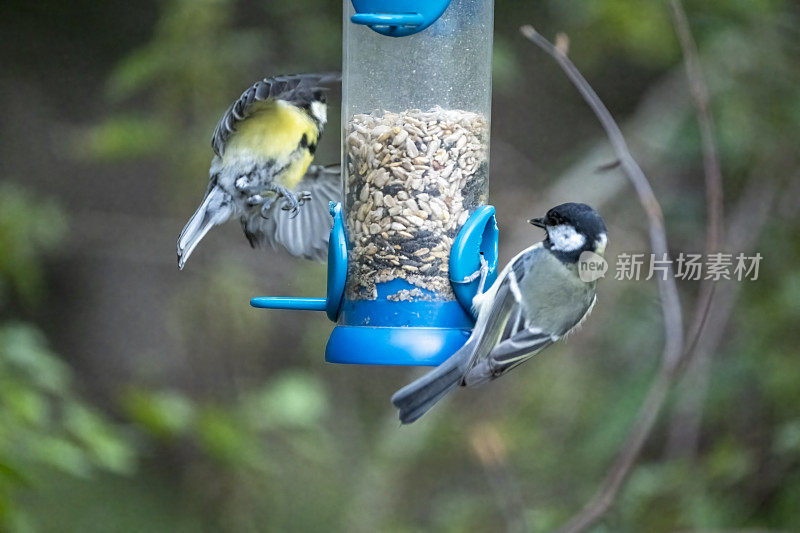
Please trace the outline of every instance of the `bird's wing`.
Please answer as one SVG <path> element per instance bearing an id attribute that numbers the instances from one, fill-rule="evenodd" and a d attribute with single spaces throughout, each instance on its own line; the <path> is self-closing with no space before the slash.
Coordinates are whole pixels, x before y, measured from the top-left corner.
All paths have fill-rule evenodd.
<path id="1" fill-rule="evenodd" d="M 544 254 L 549 253 L 543 248 L 537 248 L 519 257 L 512 263 L 509 275 L 510 289 L 515 301 L 514 310 L 497 344 L 489 355 L 496 373 L 504 373 L 521 363 L 528 358 L 558 340 L 558 335 L 545 331 L 540 327 L 532 323 L 526 315 L 526 310 L 519 284 L 528 276 L 536 276 L 534 263 L 538 254 Z"/>
<path id="2" fill-rule="evenodd" d="M 522 320 L 519 320 L 510 334 L 499 342 L 491 352 L 488 358 L 491 367 L 495 376 L 502 375 L 525 361 L 558 340 L 558 336 L 543 331 L 534 325 L 526 323 Z"/>
<path id="3" fill-rule="evenodd" d="M 567 270 L 552 270 L 554 263 L 547 257 L 537 257 L 537 254 L 550 254 L 543 247 L 516 258 L 509 271 L 509 292 L 514 300 L 513 310 L 497 343 L 483 362 L 480 369 L 476 364 L 473 380 L 490 379 L 502 375 L 537 354 L 575 329 L 588 315 L 594 305 L 595 295 L 582 284 L 574 285 L 557 283 L 551 279 L 554 274 L 566 274 Z M 541 306 L 548 301 L 553 302 L 554 309 L 544 309 L 549 313 L 555 313 L 562 318 L 555 321 L 558 325 L 554 327 L 553 315 L 543 316 Z M 525 294 L 518 288 L 525 280 Z M 553 281 L 553 285 L 542 286 L 537 284 Z"/>
<path id="4" fill-rule="evenodd" d="M 332 225 L 329 202 L 341 202 L 342 189 L 339 165 L 325 166 L 311 165 L 295 190 L 311 192 L 311 199 L 306 201 L 299 209 L 297 216 L 291 219 L 290 212 L 282 209 L 283 202 L 275 202 L 265 220 L 259 213 L 254 213 L 242 218 L 244 232 L 253 246 L 269 245 L 274 247 L 284 247 L 290 254 L 312 260 L 323 261 L 327 258 L 327 252 L 329 236 Z"/>
<path id="5" fill-rule="evenodd" d="M 493 345 L 489 349 L 476 351 L 476 355 L 464 380 L 465 385 L 473 386 L 498 377 L 526 360 L 557 340 L 558 336 L 532 323 L 527 316 L 524 297 L 520 289 L 520 283 L 529 276 L 536 276 L 537 255 L 550 253 L 541 247 L 533 247 L 515 258 L 505 269 L 489 308 L 485 311 L 487 316 L 506 321 L 501 326 L 501 330 L 491 340 L 490 335 L 492 328 L 487 324 L 484 335 Z"/>
<path id="6" fill-rule="evenodd" d="M 313 101 L 324 101 L 325 86 L 341 80 L 341 73 L 318 73 L 316 74 L 304 74 L 281 76 L 263 79 L 257 82 L 245 91 L 224 113 L 218 123 L 213 134 L 211 143 L 215 154 L 221 157 L 224 153 L 225 145 L 232 133 L 236 131 L 237 124 L 248 117 L 258 102 L 282 100 L 297 106 L 307 106 Z"/>

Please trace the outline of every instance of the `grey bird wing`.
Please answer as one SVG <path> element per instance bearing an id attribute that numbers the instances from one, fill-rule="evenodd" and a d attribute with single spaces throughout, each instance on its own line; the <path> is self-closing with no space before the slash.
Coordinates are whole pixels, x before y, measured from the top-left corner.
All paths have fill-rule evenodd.
<path id="1" fill-rule="evenodd" d="M 392 397 L 391 401 L 398 410 L 400 419 L 403 424 L 412 423 L 424 414 L 451 390 L 463 382 L 465 377 L 474 366 L 484 360 L 493 348 L 516 306 L 508 273 L 510 268 L 506 268 L 487 293 L 481 304 L 476 325 L 466 344 L 435 369 L 396 392 Z"/>
<path id="2" fill-rule="evenodd" d="M 587 315 L 594 301 L 594 287 L 580 281 L 577 275 L 565 267 L 547 250 L 538 243 L 515 257 L 503 270 L 495 283 L 482 295 L 477 298 L 478 320 L 470 337 L 464 346 L 438 367 L 395 393 L 391 401 L 398 410 L 401 423 L 408 424 L 417 420 L 458 384 L 474 386 L 499 377 L 541 351 L 570 331 Z"/>
<path id="3" fill-rule="evenodd" d="M 299 209 L 297 216 L 291 217 L 290 212 L 282 209 L 282 202 L 276 202 L 271 209 L 267 218 L 262 217 L 258 210 L 243 216 L 241 220 L 245 234 L 253 247 L 268 245 L 274 248 L 283 247 L 292 255 L 319 261 L 326 261 L 329 236 L 332 225 L 332 219 L 329 206 L 330 202 L 341 202 L 342 192 L 340 169 L 339 165 L 325 166 L 311 165 L 295 190 L 311 192 L 311 199 L 306 201 Z"/>
<path id="4" fill-rule="evenodd" d="M 495 313 L 502 309 L 510 309 L 507 320 L 493 347 L 483 356 L 477 354 L 464 378 L 464 385 L 474 386 L 503 375 L 548 347 L 577 325 L 590 309 L 594 298 L 593 289 L 578 284 L 583 283 L 558 262 L 546 249 L 538 247 L 521 254 L 512 263 L 503 279 L 506 291 L 501 284 L 488 312 Z"/>
<path id="5" fill-rule="evenodd" d="M 249 116 L 258 102 L 281 100 L 286 101 L 298 106 L 308 106 L 312 101 L 324 99 L 325 86 L 341 80 L 341 73 L 330 73 L 304 74 L 282 76 L 266 78 L 257 82 L 245 91 L 224 113 L 218 123 L 212 137 L 212 147 L 216 155 L 222 157 L 227 141 L 236 130 L 237 124 Z"/>

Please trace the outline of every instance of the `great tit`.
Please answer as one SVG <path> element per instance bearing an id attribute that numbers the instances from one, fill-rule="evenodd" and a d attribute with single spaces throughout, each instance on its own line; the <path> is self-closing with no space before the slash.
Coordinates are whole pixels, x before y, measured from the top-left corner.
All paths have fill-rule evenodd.
<path id="1" fill-rule="evenodd" d="M 545 217 L 528 220 L 532 225 L 546 229 L 546 238 L 521 252 L 509 262 L 489 289 L 483 292 L 482 287 L 486 274 L 485 261 L 481 274 L 481 288 L 472 303 L 478 320 L 466 344 L 437 368 L 396 392 L 390 400 L 398 410 L 401 422 L 405 424 L 414 422 L 457 385 L 475 386 L 500 377 L 574 330 L 589 315 L 596 301 L 596 281 L 583 281 L 578 271 L 582 253 L 589 252 L 603 256 L 607 242 L 607 229 L 599 213 L 585 203 L 566 203 L 550 209 Z"/>
<path id="2" fill-rule="evenodd" d="M 182 268 L 199 242 L 211 228 L 234 217 L 239 217 L 251 246 L 281 245 L 294 255 L 320 260 L 325 257 L 327 241 L 332 222 L 328 214 L 328 202 L 341 199 L 341 177 L 336 168 L 314 167 L 307 173 L 326 123 L 326 86 L 341 79 L 339 73 L 279 76 L 258 81 L 241 95 L 225 112 L 218 123 L 212 137 L 213 158 L 211 163 L 209 184 L 203 200 L 182 231 L 177 244 L 178 267 Z"/>

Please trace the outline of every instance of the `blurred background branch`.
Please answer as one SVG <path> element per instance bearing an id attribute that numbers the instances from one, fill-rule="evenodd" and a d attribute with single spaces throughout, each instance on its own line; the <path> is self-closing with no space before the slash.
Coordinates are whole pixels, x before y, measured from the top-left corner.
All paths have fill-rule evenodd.
<path id="1" fill-rule="evenodd" d="M 562 530 L 569 533 L 585 531 L 601 518 L 613 505 L 622 486 L 637 460 L 662 408 L 673 381 L 683 353 L 683 335 L 682 312 L 673 270 L 670 265 L 665 275 L 656 277 L 658 283 L 664 328 L 664 345 L 661 361 L 661 367 L 651 385 L 631 431 L 597 493 L 586 505 Z M 650 184 L 643 172 L 630 153 L 621 131 L 608 110 L 583 76 L 565 54 L 563 47 L 554 46 L 531 26 L 527 25 L 521 28 L 523 35 L 550 55 L 558 62 L 600 121 L 613 147 L 623 172 L 633 185 L 642 207 L 647 215 L 651 249 L 655 257 L 667 260 L 669 256 L 663 212 Z"/>
<path id="2" fill-rule="evenodd" d="M 636 463 L 674 384 L 679 378 L 679 370 L 699 352 L 701 362 L 689 378 L 696 386 L 685 398 L 683 408 L 685 425 L 678 423 L 682 439 L 695 446 L 708 369 L 707 359 L 719 343 L 736 299 L 736 291 L 728 291 L 723 305 L 712 316 L 712 327 L 704 338 L 703 330 L 713 305 L 714 283 L 707 280 L 702 284 L 688 343 L 684 347 L 680 305 L 673 275 L 670 271 L 665 277 L 659 279 L 665 331 L 665 344 L 661 368 L 654 378 L 631 431 L 597 492 L 578 514 L 571 518 L 561 531 L 576 532 L 587 530 L 605 515 L 616 501 L 623 484 Z M 554 46 L 530 26 L 522 26 L 522 33 L 556 60 L 595 113 L 605 129 L 623 172 L 634 185 L 642 205 L 648 216 L 651 247 L 655 257 L 668 257 L 662 210 L 649 183 L 628 149 L 620 129 L 593 89 L 567 56 L 567 38 L 560 35 Z M 706 240 L 706 255 L 720 251 L 723 192 L 720 167 L 709 107 L 708 94 L 696 49 L 680 0 L 672 0 L 671 7 L 684 58 L 692 96 L 697 112 L 705 172 L 707 215 Z M 764 225 L 775 188 L 762 185 L 761 189 L 744 195 L 749 232 L 739 231 L 740 241 L 736 250 L 756 239 Z M 758 206 L 767 206 L 758 218 Z M 700 338 L 706 343 L 698 349 Z"/>
<path id="3" fill-rule="evenodd" d="M 681 0 L 670 0 L 670 8 L 683 55 L 687 81 L 696 111 L 700 135 L 705 183 L 706 207 L 706 233 L 705 252 L 706 256 L 720 251 L 723 238 L 722 227 L 724 219 L 723 208 L 723 182 L 707 87 L 696 46 Z M 710 367 L 706 362 L 697 363 L 698 359 L 704 359 L 704 351 L 697 354 L 697 345 L 710 312 L 716 289 L 716 281 L 703 279 L 695 306 L 694 316 L 689 331 L 690 341 L 687 345 L 688 369 L 684 378 L 688 393 L 679 396 L 675 414 L 671 422 L 666 453 L 674 456 L 683 455 L 693 455 L 696 451 L 699 428 L 699 412 L 702 408 L 703 394 L 698 391 L 704 387 Z"/>

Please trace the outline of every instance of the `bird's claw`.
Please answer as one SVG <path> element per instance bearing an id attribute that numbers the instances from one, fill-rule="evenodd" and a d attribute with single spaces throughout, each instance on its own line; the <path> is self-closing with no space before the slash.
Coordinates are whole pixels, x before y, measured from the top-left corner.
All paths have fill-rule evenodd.
<path id="1" fill-rule="evenodd" d="M 462 283 L 469 283 L 480 277 L 484 281 L 488 273 L 488 263 L 481 252 L 479 256 L 480 264 L 479 269 L 470 275 L 465 277 L 462 281 Z"/>
<path id="2" fill-rule="evenodd" d="M 270 196 L 265 198 L 261 196 L 261 216 L 266 219 L 269 218 L 269 213 L 272 207 L 279 197 L 279 193 L 274 193 Z"/>
<path id="3" fill-rule="evenodd" d="M 289 211 L 289 218 L 295 218 L 299 212 L 299 209 L 302 203 L 295 195 L 288 195 L 284 197 L 284 203 L 281 208 L 285 211 Z"/>
<path id="4" fill-rule="evenodd" d="M 260 194 L 253 194 L 246 199 L 249 206 L 261 206 L 261 216 L 268 219 L 271 210 L 275 203 L 279 198 L 283 198 L 281 209 L 285 211 L 290 211 L 289 218 L 295 218 L 299 212 L 299 208 L 306 202 L 312 198 L 311 193 L 307 191 L 301 192 L 297 195 L 283 187 L 274 187 Z"/>
<path id="5" fill-rule="evenodd" d="M 480 267 L 477 271 L 470 275 L 465 277 L 462 281 L 462 283 L 469 283 L 479 278 L 480 280 L 477 290 L 476 296 L 481 294 L 484 292 L 485 284 L 489 271 L 488 261 L 484 257 L 483 253 L 480 253 L 479 257 L 480 263 Z"/>
<path id="6" fill-rule="evenodd" d="M 477 291 L 478 296 L 484 292 L 485 285 L 489 272 L 489 267 L 488 262 L 484 256 L 481 252 L 479 256 L 480 264 L 480 270 L 479 268 L 480 278 L 479 285 Z"/>
<path id="7" fill-rule="evenodd" d="M 304 205 L 305 202 L 312 200 L 312 195 L 310 191 L 301 191 L 298 196 L 298 202 L 300 206 Z"/>
<path id="8" fill-rule="evenodd" d="M 462 283 L 469 283 L 473 281 L 478 278 L 481 274 L 481 270 L 476 271 L 470 275 L 466 276 L 461 282 Z"/>

